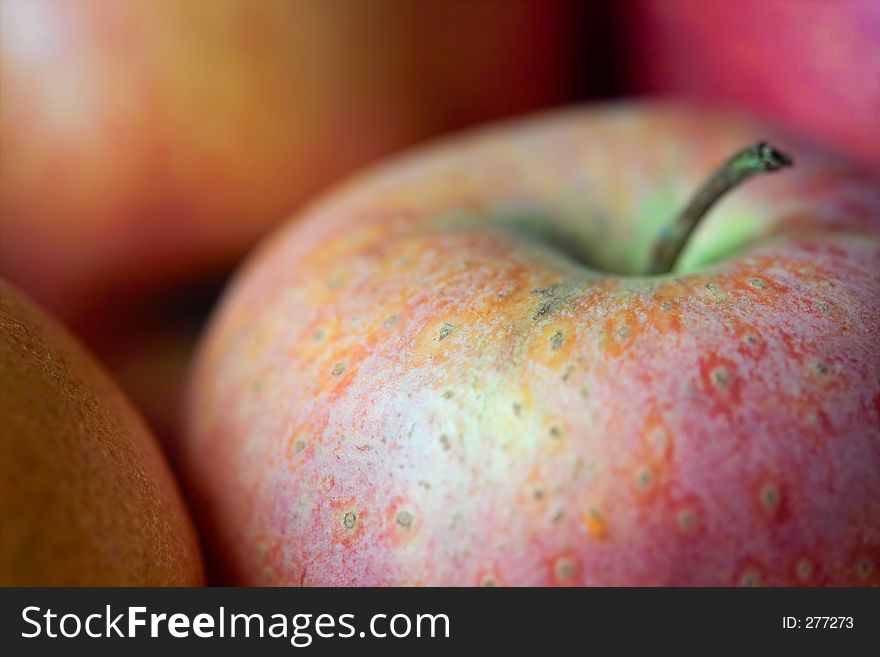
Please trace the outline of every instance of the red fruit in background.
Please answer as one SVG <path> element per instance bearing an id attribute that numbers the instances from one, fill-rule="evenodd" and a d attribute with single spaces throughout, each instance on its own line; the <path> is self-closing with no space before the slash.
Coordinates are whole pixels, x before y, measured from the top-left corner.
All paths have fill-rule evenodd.
<path id="1" fill-rule="evenodd" d="M 361 176 L 311 207 L 262 246 L 228 291 L 203 342 L 191 382 L 183 462 L 218 569 L 229 582 L 307 585 L 735 585 L 877 584 L 880 570 L 880 196 L 876 182 L 836 159 L 759 125 L 690 108 L 635 105 L 558 114 L 444 142 Z M 673 274 L 642 276 L 652 245 L 702 180 L 731 153 L 760 138 L 768 138 L 795 156 L 796 168 L 738 189 L 701 223 Z"/>
<path id="2" fill-rule="evenodd" d="M 880 170 L 880 5 L 874 0 L 805 1 L 801 0 L 631 0 L 618 4 L 622 38 L 627 51 L 631 91 L 682 94 L 722 107 L 748 110 L 760 116 L 797 127 L 802 133 L 848 152 L 876 170 Z"/>
<path id="3" fill-rule="evenodd" d="M 359 0 L 352 2 L 248 0 L 116 1 L 9 0 L 0 3 L 0 215 L 2 272 L 75 326 L 102 324 L 146 291 L 230 264 L 274 223 L 313 192 L 359 164 L 451 126 L 524 110 L 558 100 L 566 91 L 565 7 L 562 3 L 530 1 L 492 3 Z"/>

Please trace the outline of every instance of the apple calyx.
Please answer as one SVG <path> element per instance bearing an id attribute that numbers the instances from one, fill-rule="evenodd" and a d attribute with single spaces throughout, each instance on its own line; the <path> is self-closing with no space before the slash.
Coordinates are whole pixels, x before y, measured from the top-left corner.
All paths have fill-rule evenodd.
<path id="1" fill-rule="evenodd" d="M 697 191 L 688 204 L 681 212 L 674 223 L 662 229 L 652 248 L 647 274 L 654 275 L 668 273 L 672 271 L 677 260 L 700 220 L 722 196 L 748 179 L 759 174 L 774 172 L 794 164 L 791 157 L 766 142 L 760 141 L 736 153 L 723 164 Z"/>

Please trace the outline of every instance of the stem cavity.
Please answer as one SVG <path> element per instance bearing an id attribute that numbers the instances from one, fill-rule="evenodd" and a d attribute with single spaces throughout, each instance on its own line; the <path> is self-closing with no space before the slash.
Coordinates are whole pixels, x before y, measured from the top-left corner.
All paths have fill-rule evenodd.
<path id="1" fill-rule="evenodd" d="M 697 225 L 701 219 L 722 196 L 751 177 L 761 174 L 773 172 L 793 165 L 793 159 L 766 142 L 759 142 L 736 153 L 719 168 L 697 191 L 687 206 L 683 209 L 674 223 L 662 230 L 652 248 L 647 274 L 659 274 L 671 272 L 676 262 Z"/>

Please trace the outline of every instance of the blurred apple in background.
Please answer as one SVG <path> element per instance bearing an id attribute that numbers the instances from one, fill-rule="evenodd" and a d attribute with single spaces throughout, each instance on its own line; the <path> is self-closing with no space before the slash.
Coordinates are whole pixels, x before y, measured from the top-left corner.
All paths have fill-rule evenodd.
<path id="1" fill-rule="evenodd" d="M 629 55 L 630 91 L 682 94 L 728 108 L 746 109 L 764 117 L 795 126 L 815 139 L 846 150 L 874 169 L 880 171 L 880 3 L 875 0 L 804 1 L 796 0 L 740 0 L 736 2 L 697 0 L 632 0 L 618 5 L 620 31 Z"/>
<path id="2" fill-rule="evenodd" d="M 365 161 L 451 127 L 530 109 L 564 99 L 571 79 L 568 70 L 566 3 L 537 1 L 461 2 L 389 0 L 327 1 L 220 0 L 216 1 L 9 0 L 0 4 L 0 167 L 0 213 L 2 272 L 80 331 L 87 334 L 157 289 L 230 266 L 272 225 L 319 188 Z"/>
<path id="3" fill-rule="evenodd" d="M 196 293 L 213 300 L 217 283 L 264 232 L 320 188 L 370 160 L 444 130 L 569 99 L 577 81 L 570 14 L 575 10 L 568 1 L 512 0 L 505 2 L 374 0 L 348 2 L 317 0 L 118 1 L 11 0 L 0 3 L 0 267 L 3 273 L 52 310 L 85 339 L 119 379 L 165 441 L 173 434 L 180 381 L 209 302 L 182 309 Z M 216 287 L 205 296 L 205 279 Z"/>

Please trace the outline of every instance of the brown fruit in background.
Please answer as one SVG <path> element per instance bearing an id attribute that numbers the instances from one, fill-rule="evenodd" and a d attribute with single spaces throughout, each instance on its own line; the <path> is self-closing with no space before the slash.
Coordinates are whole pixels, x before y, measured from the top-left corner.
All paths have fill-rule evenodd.
<path id="1" fill-rule="evenodd" d="M 203 583 L 203 567 L 194 530 L 176 485 L 156 441 L 112 381 L 73 338 L 5 282 L 0 282 L 0 355 L 3 364 L 0 385 L 0 585 L 195 585 Z"/>

